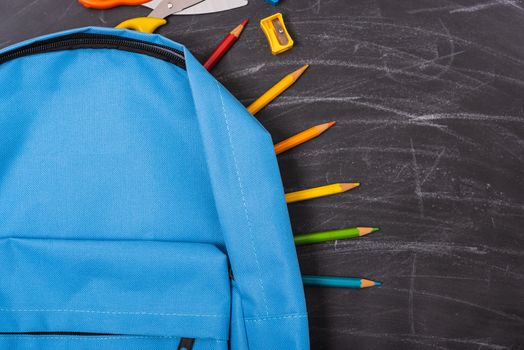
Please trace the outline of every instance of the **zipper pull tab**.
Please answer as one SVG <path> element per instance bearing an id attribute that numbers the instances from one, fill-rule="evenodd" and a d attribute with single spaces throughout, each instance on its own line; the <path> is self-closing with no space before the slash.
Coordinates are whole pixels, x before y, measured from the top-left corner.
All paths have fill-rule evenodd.
<path id="1" fill-rule="evenodd" d="M 181 338 L 179 345 L 177 349 L 178 350 L 192 350 L 195 340 L 194 338 Z"/>

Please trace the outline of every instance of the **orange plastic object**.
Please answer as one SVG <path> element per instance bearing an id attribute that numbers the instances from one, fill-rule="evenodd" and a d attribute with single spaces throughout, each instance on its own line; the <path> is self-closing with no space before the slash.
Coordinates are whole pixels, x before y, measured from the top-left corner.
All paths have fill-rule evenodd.
<path id="1" fill-rule="evenodd" d="M 138 6 L 150 1 L 151 0 L 78 0 L 84 7 L 98 9 L 108 9 L 120 6 Z"/>

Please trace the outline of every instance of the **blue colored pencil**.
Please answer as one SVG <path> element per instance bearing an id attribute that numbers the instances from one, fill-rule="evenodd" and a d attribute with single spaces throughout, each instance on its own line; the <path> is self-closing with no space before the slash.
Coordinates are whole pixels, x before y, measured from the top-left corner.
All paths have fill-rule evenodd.
<path id="1" fill-rule="evenodd" d="M 340 277 L 328 276 L 317 276 L 303 275 L 302 278 L 304 285 L 317 286 L 330 287 L 353 288 L 359 289 L 366 288 L 376 286 L 380 286 L 382 282 L 373 281 L 365 279 L 357 278 Z"/>

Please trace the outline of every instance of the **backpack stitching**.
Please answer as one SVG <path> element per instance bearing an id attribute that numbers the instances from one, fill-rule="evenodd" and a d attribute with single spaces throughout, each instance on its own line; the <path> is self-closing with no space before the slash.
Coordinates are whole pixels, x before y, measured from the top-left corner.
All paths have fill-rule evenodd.
<path id="1" fill-rule="evenodd" d="M 289 319 L 306 318 L 309 316 L 306 314 L 289 314 L 291 315 L 286 315 L 270 317 L 249 317 L 245 318 L 245 321 L 256 322 L 260 322 L 268 320 L 272 320 Z"/>
<path id="2" fill-rule="evenodd" d="M 225 318 L 229 317 L 228 315 L 210 314 L 194 314 L 172 313 L 162 313 L 144 312 L 136 311 L 138 312 L 116 311 L 107 311 L 89 310 L 67 309 L 10 309 L 0 308 L 0 312 L 64 312 L 87 313 L 107 314 L 124 315 L 143 315 L 166 316 L 191 317 L 208 317 Z"/>
<path id="3" fill-rule="evenodd" d="M 55 340 L 70 340 L 74 341 L 79 340 L 115 340 L 138 339 L 146 339 L 151 340 L 156 339 L 160 340 L 169 339 L 180 339 L 180 337 L 170 336 L 121 336 L 117 335 L 109 337 L 89 336 L 53 336 L 37 335 L 5 334 L 0 334 L 0 338 L 24 338 L 44 340 L 52 339 Z M 212 339 L 207 338 L 206 341 L 212 341 L 218 343 L 226 343 L 228 340 Z"/>
<path id="4" fill-rule="evenodd" d="M 263 301 L 267 316 L 269 313 L 264 285 L 261 276 L 261 270 L 256 248 L 252 227 L 252 224 L 250 219 L 245 197 L 244 191 L 237 162 L 235 150 L 232 140 L 232 138 L 230 130 L 229 121 L 226 114 L 223 96 L 217 81 L 215 81 L 216 86 L 221 100 L 222 110 L 225 122 L 228 135 L 229 142 L 232 152 L 233 159 L 235 167 L 236 176 L 240 189 L 244 211 L 247 223 L 251 241 L 251 244 L 254 256 L 258 271 L 258 280 L 262 293 Z"/>

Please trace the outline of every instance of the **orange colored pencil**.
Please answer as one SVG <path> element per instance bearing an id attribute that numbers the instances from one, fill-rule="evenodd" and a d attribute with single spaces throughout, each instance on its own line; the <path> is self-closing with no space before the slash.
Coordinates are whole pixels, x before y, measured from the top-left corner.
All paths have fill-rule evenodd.
<path id="1" fill-rule="evenodd" d="M 203 65 L 209 72 L 213 68 L 238 39 L 240 35 L 247 23 L 249 19 L 246 19 L 228 34 L 218 45 L 213 52 L 205 62 Z"/>
<path id="2" fill-rule="evenodd" d="M 274 145 L 275 151 L 277 155 L 308 141 L 319 136 L 320 135 L 335 124 L 335 121 L 314 126 L 289 138 Z"/>

